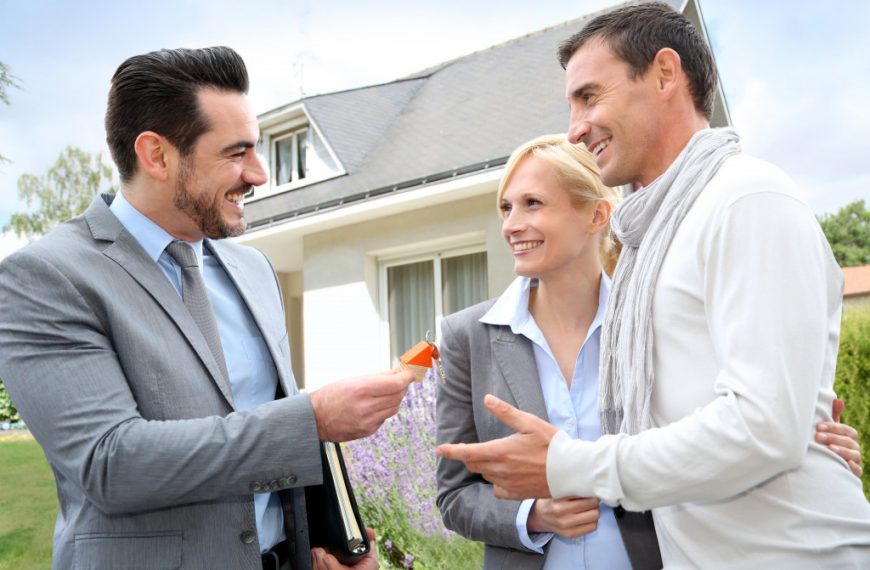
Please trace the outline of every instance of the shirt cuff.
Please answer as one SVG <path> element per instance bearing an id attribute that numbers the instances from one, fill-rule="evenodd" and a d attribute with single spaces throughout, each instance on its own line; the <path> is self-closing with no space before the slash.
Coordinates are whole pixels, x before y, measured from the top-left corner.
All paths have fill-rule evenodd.
<path id="1" fill-rule="evenodd" d="M 547 456 L 546 473 L 549 490 L 552 498 L 561 498 L 570 496 L 589 497 L 599 497 L 606 505 L 615 506 L 620 504 L 624 498 L 624 492 L 618 477 L 617 461 L 618 445 L 625 435 L 604 435 L 594 442 L 573 439 L 563 431 L 558 431 L 550 442 Z"/>
<path id="2" fill-rule="evenodd" d="M 536 533 L 532 536 L 528 535 L 527 522 L 530 511 L 536 499 L 524 499 L 521 504 L 517 514 L 516 523 L 517 530 L 520 541 L 528 550 L 535 552 L 539 554 L 543 554 L 543 547 L 554 537 L 553 533 Z"/>

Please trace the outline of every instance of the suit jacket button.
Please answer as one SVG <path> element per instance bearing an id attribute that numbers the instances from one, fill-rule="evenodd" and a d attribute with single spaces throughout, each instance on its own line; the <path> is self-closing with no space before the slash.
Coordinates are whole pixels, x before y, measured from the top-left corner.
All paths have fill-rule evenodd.
<path id="1" fill-rule="evenodd" d="M 274 491 L 278 489 L 280 486 L 278 480 L 274 480 L 269 483 L 268 488 L 270 491 Z"/>
<path id="2" fill-rule="evenodd" d="M 290 479 L 287 477 L 278 480 L 278 484 L 279 483 L 281 487 L 286 487 L 290 485 Z"/>
<path id="3" fill-rule="evenodd" d="M 261 484 L 257 482 L 250 484 L 250 490 L 255 493 L 258 493 L 264 490 Z"/>
<path id="4" fill-rule="evenodd" d="M 614 513 L 617 518 L 623 518 L 626 512 L 622 506 L 618 506 L 614 508 Z"/>
<path id="5" fill-rule="evenodd" d="M 291 486 L 296 484 L 298 480 L 297 476 L 295 474 L 290 474 L 286 479 L 287 481 L 287 485 Z"/>
<path id="6" fill-rule="evenodd" d="M 249 531 L 243 531 L 240 536 L 241 541 L 245 544 L 252 544 L 256 539 L 257 541 L 257 536 L 255 532 Z"/>

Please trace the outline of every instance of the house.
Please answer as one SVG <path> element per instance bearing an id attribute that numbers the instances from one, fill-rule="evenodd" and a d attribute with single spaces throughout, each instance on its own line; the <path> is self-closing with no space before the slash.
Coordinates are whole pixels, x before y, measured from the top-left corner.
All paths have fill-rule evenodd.
<path id="1" fill-rule="evenodd" d="M 844 307 L 870 306 L 870 265 L 853 267 L 842 267 L 844 278 Z"/>
<path id="2" fill-rule="evenodd" d="M 566 132 L 568 119 L 563 72 L 555 57 L 558 44 L 584 26 L 585 16 L 416 73 L 390 83 L 307 97 L 259 115 L 261 141 L 258 151 L 270 170 L 270 182 L 253 190 L 245 205 L 250 230 L 239 240 L 263 251 L 273 263 L 284 291 L 288 333 L 298 382 L 313 389 L 331 380 L 389 368 L 403 352 L 430 331 L 435 335 L 442 316 L 499 294 L 513 278 L 512 257 L 503 242 L 495 202 L 498 181 L 508 156 L 518 145 L 540 134 Z M 671 0 L 701 30 L 706 33 L 697 0 Z M 720 85 L 715 104 L 713 126 L 731 124 Z"/>

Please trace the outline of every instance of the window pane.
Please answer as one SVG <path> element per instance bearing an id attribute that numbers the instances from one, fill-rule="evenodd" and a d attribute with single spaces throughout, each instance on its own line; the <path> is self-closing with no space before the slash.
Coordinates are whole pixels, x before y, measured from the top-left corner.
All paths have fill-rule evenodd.
<path id="1" fill-rule="evenodd" d="M 442 259 L 442 299 L 444 315 L 450 314 L 483 301 L 488 298 L 487 263 L 486 251 L 472 254 Z"/>
<path id="2" fill-rule="evenodd" d="M 304 164 L 305 173 L 310 177 L 315 178 L 325 177 L 339 170 L 336 163 L 332 158 L 322 140 L 313 129 L 309 129 L 306 136 L 304 152 L 300 158 L 302 164 Z"/>
<path id="3" fill-rule="evenodd" d="M 308 139 L 308 130 L 302 130 L 297 133 L 298 155 L 298 159 L 297 163 L 298 167 L 297 175 L 297 179 L 303 179 L 306 177 L 307 167 L 307 157 L 309 144 Z"/>
<path id="4" fill-rule="evenodd" d="M 390 333 L 390 347 L 391 361 L 395 366 L 400 355 L 424 338 L 426 331 L 435 331 L 434 280 L 434 267 L 431 261 L 415 263 L 387 268 L 388 290 L 388 302 Z"/>
<path id="5" fill-rule="evenodd" d="M 293 137 L 290 136 L 285 138 L 277 140 L 274 145 L 275 151 L 275 160 L 276 174 L 275 172 L 276 185 L 281 185 L 286 184 L 292 181 L 293 165 Z"/>

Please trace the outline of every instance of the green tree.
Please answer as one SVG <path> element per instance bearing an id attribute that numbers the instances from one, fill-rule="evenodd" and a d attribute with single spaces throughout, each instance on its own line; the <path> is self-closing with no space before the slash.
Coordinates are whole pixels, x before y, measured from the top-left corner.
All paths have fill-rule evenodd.
<path id="1" fill-rule="evenodd" d="M 74 147 L 68 146 L 45 175 L 38 177 L 31 174 L 23 174 L 18 181 L 18 197 L 29 207 L 36 205 L 32 212 L 20 212 L 12 215 L 9 223 L 3 230 L 11 229 L 20 237 L 34 238 L 47 232 L 55 225 L 83 212 L 98 192 L 114 192 L 111 182 L 112 172 L 111 168 L 103 163 L 101 152 L 95 155 Z"/>
<path id="2" fill-rule="evenodd" d="M 858 200 L 843 207 L 835 214 L 825 214 L 818 219 L 833 251 L 835 258 L 841 267 L 868 265 L 870 261 L 870 211 L 865 206 L 864 200 Z"/>
<path id="3" fill-rule="evenodd" d="M 9 89 L 19 87 L 16 77 L 11 74 L 9 66 L 1 61 L 0 62 L 0 102 L 8 105 L 10 104 Z M 0 163 L 8 162 L 7 158 L 0 154 Z"/>

